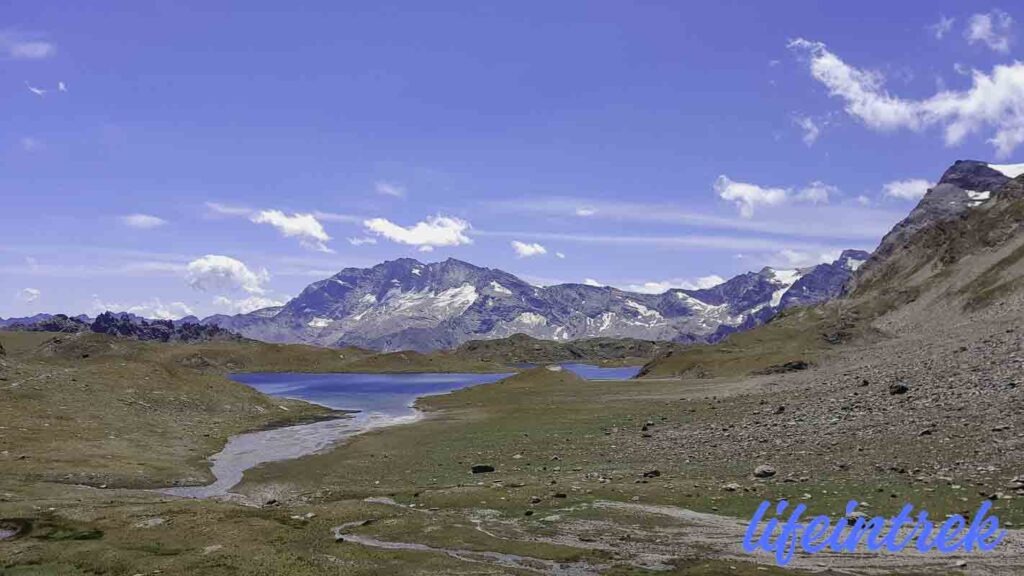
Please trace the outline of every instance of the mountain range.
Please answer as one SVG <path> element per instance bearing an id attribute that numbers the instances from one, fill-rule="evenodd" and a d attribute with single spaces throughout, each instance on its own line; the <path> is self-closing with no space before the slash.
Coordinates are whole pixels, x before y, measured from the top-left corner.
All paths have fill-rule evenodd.
<path id="1" fill-rule="evenodd" d="M 501 270 L 480 267 L 455 259 L 426 264 L 406 257 L 367 268 L 347 268 L 332 277 L 313 283 L 285 305 L 232 316 L 218 315 L 203 319 L 202 324 L 215 325 L 254 339 L 271 342 L 312 344 L 324 346 L 354 346 L 383 351 L 406 350 L 425 351 L 452 348 L 471 340 L 503 338 L 515 334 L 560 341 L 597 337 L 612 337 L 681 342 L 714 342 L 733 332 L 761 324 L 786 307 L 816 303 L 839 295 L 852 274 L 870 255 L 865 251 L 847 250 L 835 262 L 794 270 L 765 269 L 740 275 L 707 289 L 672 289 L 658 295 L 580 284 L 563 284 L 539 287 Z"/>
<path id="2" fill-rule="evenodd" d="M 1024 165 L 997 165 L 963 159 L 952 164 L 904 220 L 897 224 L 883 239 L 874 253 L 847 249 L 833 262 L 792 270 L 768 268 L 742 274 L 707 289 L 671 289 L 657 295 L 583 284 L 536 286 L 502 270 L 481 267 L 455 259 L 427 264 L 407 257 L 366 268 L 349 268 L 312 284 L 284 305 L 237 315 L 216 315 L 200 320 L 191 316 L 160 327 L 161 334 L 191 324 L 218 328 L 258 340 L 281 343 L 303 343 L 332 347 L 354 346 L 379 351 L 452 349 L 468 341 L 504 338 L 516 334 L 563 342 L 588 338 L 627 338 L 685 343 L 717 342 L 730 334 L 763 324 L 787 308 L 812 305 L 844 294 L 884 286 L 888 299 L 904 294 L 922 272 L 920 262 L 931 261 L 932 242 L 926 236 L 946 233 L 978 209 L 986 212 L 996 196 L 1024 171 Z M 59 325 L 67 330 L 96 323 L 85 315 L 71 318 L 42 314 L 27 318 L 0 320 L 0 328 Z M 102 323 L 103 331 L 123 331 L 126 324 L 140 325 L 146 334 L 153 332 L 142 318 L 122 313 Z M 946 248 L 945 261 L 959 257 Z M 963 245 L 943 239 L 947 247 Z M 893 277 L 902 278 L 902 284 L 893 284 Z"/>

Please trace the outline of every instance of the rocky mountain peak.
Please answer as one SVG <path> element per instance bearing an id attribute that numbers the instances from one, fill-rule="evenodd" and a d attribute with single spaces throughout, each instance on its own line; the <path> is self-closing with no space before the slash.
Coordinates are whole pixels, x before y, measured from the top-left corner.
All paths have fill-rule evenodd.
<path id="1" fill-rule="evenodd" d="M 949 184 L 964 190 L 969 190 L 981 192 L 998 189 L 1010 179 L 1003 173 L 991 167 L 987 163 L 973 160 L 958 160 L 947 169 L 939 180 L 938 185 Z"/>

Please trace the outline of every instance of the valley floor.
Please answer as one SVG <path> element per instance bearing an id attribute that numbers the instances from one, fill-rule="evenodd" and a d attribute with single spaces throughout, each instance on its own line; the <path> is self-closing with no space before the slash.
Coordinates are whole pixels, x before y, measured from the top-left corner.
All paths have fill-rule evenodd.
<path id="1" fill-rule="evenodd" d="M 369 432 L 328 453 L 267 465 L 249 472 L 235 490 L 244 502 L 199 501 L 173 498 L 127 486 L 102 488 L 13 473 L 11 447 L 0 461 L 0 516 L 10 526 L 25 526 L 28 536 L 0 542 L 0 574 L 551 574 L 884 574 L 1016 574 L 1024 572 L 1024 537 L 1015 529 L 1024 524 L 1024 350 L 1019 318 L 995 315 L 985 321 L 946 326 L 825 353 L 804 371 L 751 377 L 587 382 L 565 371 L 534 369 L 497 383 L 421 400 L 428 417 L 416 423 Z M 865 502 L 867 514 L 893 515 L 907 502 L 939 519 L 949 513 L 972 514 L 985 498 L 1011 534 L 995 553 L 956 556 L 859 554 L 801 557 L 783 571 L 766 556 L 747 556 L 739 547 L 746 523 L 761 500 L 780 498 L 805 502 L 811 514 L 838 514 L 850 498 Z M 768 463 L 778 472 L 770 478 L 754 478 L 754 468 Z M 182 466 L 188 460 L 173 454 L 160 456 L 162 466 Z M 111 445 L 97 436 L 95 459 Z M 473 465 L 493 466 L 494 472 L 473 474 Z M 175 444 L 175 434 L 164 430 L 162 441 Z M 51 421 L 32 424 L 40 434 Z"/>

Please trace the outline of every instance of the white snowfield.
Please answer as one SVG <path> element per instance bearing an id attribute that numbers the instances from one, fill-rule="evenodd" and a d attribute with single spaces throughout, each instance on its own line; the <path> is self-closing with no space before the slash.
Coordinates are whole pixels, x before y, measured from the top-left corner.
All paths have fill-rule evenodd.
<path id="1" fill-rule="evenodd" d="M 783 296 L 801 276 L 799 270 L 773 270 L 775 280 L 783 285 L 773 293 L 770 303 L 770 306 L 774 307 L 779 305 Z"/>
<path id="2" fill-rule="evenodd" d="M 1003 174 L 1009 178 L 1015 178 L 1024 173 L 1024 163 L 1017 164 L 1008 164 L 1004 165 L 988 164 L 989 167 Z"/>

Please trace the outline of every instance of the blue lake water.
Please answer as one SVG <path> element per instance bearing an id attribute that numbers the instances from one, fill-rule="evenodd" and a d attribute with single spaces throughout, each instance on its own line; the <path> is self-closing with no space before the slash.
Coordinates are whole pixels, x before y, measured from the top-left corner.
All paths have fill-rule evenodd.
<path id="1" fill-rule="evenodd" d="M 641 367 L 637 366 L 615 367 L 602 367 L 586 364 L 562 364 L 563 368 L 570 370 L 582 377 L 589 380 L 625 380 L 633 378 L 640 371 Z"/>
<path id="2" fill-rule="evenodd" d="M 250 373 L 231 375 L 233 379 L 269 395 L 300 399 L 333 408 L 391 415 L 406 415 L 417 397 L 443 394 L 466 387 L 495 382 L 512 374 L 420 373 L 401 374 L 337 373 L 316 374 L 296 373 Z M 621 367 L 607 368 L 584 364 L 562 364 L 565 368 L 589 380 L 615 380 L 632 378 L 639 371 L 639 367 Z"/>
<path id="3" fill-rule="evenodd" d="M 383 374 L 351 373 L 317 374 L 289 373 L 252 373 L 231 375 L 232 379 L 252 387 L 266 394 L 304 400 L 336 409 L 346 409 L 390 415 L 404 415 L 410 412 L 411 405 L 419 397 L 446 393 L 466 387 L 495 382 L 512 374 L 447 374 L 443 373 Z"/>
<path id="4" fill-rule="evenodd" d="M 210 485 L 169 488 L 162 493 L 193 498 L 245 498 L 229 491 L 241 481 L 245 470 L 270 462 L 299 458 L 331 449 L 348 438 L 373 429 L 417 421 L 423 414 L 411 407 L 418 397 L 441 394 L 472 386 L 495 382 L 511 374 L 393 374 L 342 373 L 324 374 L 290 373 L 251 373 L 231 375 L 233 379 L 271 396 L 299 399 L 336 409 L 359 411 L 351 417 L 247 433 L 231 437 L 222 451 L 210 458 L 212 475 L 217 479 Z M 639 368 L 604 368 L 583 364 L 564 364 L 563 367 L 591 380 L 628 379 L 635 375 Z"/>

